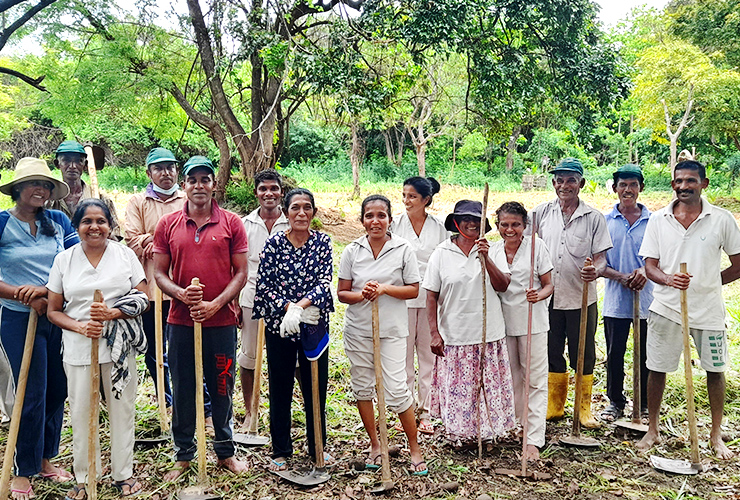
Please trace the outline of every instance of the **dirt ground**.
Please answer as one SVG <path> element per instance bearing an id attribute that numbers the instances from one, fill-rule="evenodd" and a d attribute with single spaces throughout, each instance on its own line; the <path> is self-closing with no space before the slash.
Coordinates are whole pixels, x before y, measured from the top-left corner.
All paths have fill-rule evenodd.
<path id="1" fill-rule="evenodd" d="M 740 499 L 740 463 L 738 459 L 722 462 L 714 458 L 705 444 L 710 426 L 705 391 L 698 409 L 701 452 L 706 471 L 697 476 L 679 476 L 660 473 L 651 468 L 647 456 L 637 452 L 634 446 L 637 435 L 626 435 L 610 425 L 585 433 L 600 440 L 601 447 L 596 449 L 567 448 L 558 444 L 558 437 L 569 434 L 573 389 L 564 421 L 548 424 L 546 446 L 539 461 L 530 464 L 530 469 L 551 474 L 551 479 L 537 481 L 496 474 L 495 468 L 520 468 L 521 443 L 515 438 L 489 446 L 482 459 L 478 461 L 477 450 L 455 451 L 445 444 L 440 428 L 435 436 L 421 436 L 421 446 L 430 471 L 427 477 L 412 477 L 407 471 L 410 460 L 407 449 L 392 461 L 394 488 L 386 498 L 453 499 L 475 499 L 483 494 L 502 499 Z M 363 459 L 367 441 L 350 395 L 348 365 L 342 348 L 340 332 L 344 308 L 338 305 L 332 324 L 332 343 L 330 351 L 330 385 L 327 405 L 328 451 L 337 461 L 329 470 L 333 479 L 323 485 L 306 489 L 293 486 L 264 470 L 269 458 L 269 448 L 238 449 L 238 456 L 251 466 L 249 473 L 237 477 L 215 467 L 215 456 L 209 451 L 208 481 L 212 491 L 225 499 L 328 499 L 357 500 L 374 498 L 369 490 L 379 480 L 380 472 L 355 471 L 351 465 L 354 460 Z M 172 447 L 168 445 L 149 449 L 137 448 L 135 474 L 145 484 L 144 493 L 139 497 L 157 499 L 174 498 L 183 486 L 196 485 L 196 473 L 189 473 L 176 483 L 164 483 L 161 478 L 172 465 Z M 346 193 L 316 193 L 324 230 L 338 242 L 345 244 L 364 233 L 359 219 L 359 201 L 349 199 Z M 681 374 L 671 382 L 680 388 L 664 403 L 663 442 L 651 453 L 672 458 L 689 458 L 688 434 L 681 397 Z M 157 434 L 158 422 L 152 387 L 140 362 L 139 377 L 142 383 L 137 401 L 137 433 Z M 300 391 L 296 390 L 294 400 L 294 444 L 296 451 L 291 466 L 309 466 L 305 451 L 305 426 Z M 481 190 L 444 186 L 430 211 L 443 219 L 459 198 L 480 199 Z M 549 190 L 526 193 L 492 193 L 489 202 L 489 215 L 504 201 L 519 199 L 529 208 L 554 197 Z M 734 405 L 729 405 L 726 414 L 727 439 L 732 450 L 740 453 L 738 423 L 740 417 Z M 593 403 L 596 411 L 607 405 L 604 391 L 603 340 L 601 340 Z M 33 483 L 37 498 L 62 499 L 68 487 L 36 479 Z M 58 463 L 71 471 L 71 429 L 65 424 Z M 267 385 L 263 382 L 260 433 L 269 435 Z M 584 194 L 583 198 L 604 212 L 614 203 L 609 196 Z M 669 192 L 642 198 L 652 210 L 663 206 L 670 198 Z M 117 497 L 108 477 L 104 477 L 99 497 L 105 500 Z M 235 392 L 235 425 L 239 425 L 245 414 L 238 388 Z M 397 212 L 403 210 L 399 191 L 388 193 Z M 119 214 L 123 214 L 128 195 L 119 193 L 115 196 Z M 391 442 L 406 447 L 404 436 L 390 428 Z M 101 434 L 106 465 L 109 439 L 105 423 Z M 627 361 L 626 389 L 631 394 L 631 363 Z M 0 430 L 0 452 L 4 451 L 7 428 Z M 729 384 L 737 388 L 737 371 L 728 375 Z M 703 386 L 702 371 L 696 369 L 697 387 Z M 389 413 L 389 427 L 396 422 Z"/>

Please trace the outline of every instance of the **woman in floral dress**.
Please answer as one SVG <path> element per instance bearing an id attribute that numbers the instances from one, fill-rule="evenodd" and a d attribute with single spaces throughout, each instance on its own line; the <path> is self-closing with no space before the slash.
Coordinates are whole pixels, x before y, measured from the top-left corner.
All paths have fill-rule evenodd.
<path id="1" fill-rule="evenodd" d="M 253 312 L 253 319 L 264 318 L 266 331 L 265 340 L 267 352 L 270 412 L 270 429 L 273 449 L 270 469 L 274 471 L 286 470 L 293 451 L 291 436 L 291 408 L 296 360 L 299 365 L 306 421 L 306 432 L 310 456 L 315 458 L 311 370 L 306 351 L 306 329 L 300 323 L 317 326 L 312 331 L 323 331 L 318 337 L 319 343 L 312 345 L 311 359 L 318 357 L 319 379 L 323 441 L 326 442 L 325 419 L 325 405 L 328 375 L 328 335 L 329 315 L 334 309 L 330 286 L 332 278 L 332 248 L 330 239 L 326 234 L 309 229 L 316 212 L 314 197 L 309 190 L 298 188 L 289 192 L 284 198 L 284 212 L 288 218 L 290 228 L 274 235 L 266 241 L 260 259 Z M 331 462 L 331 457 L 325 456 L 326 461 Z"/>
<path id="2" fill-rule="evenodd" d="M 445 227 L 456 234 L 439 245 L 430 257 L 422 287 L 427 290 L 427 308 L 432 336 L 431 349 L 437 356 L 432 385 L 431 414 L 442 419 L 448 440 L 456 447 L 465 447 L 474 443 L 481 432 L 483 440 L 489 441 L 504 435 L 515 427 L 514 399 L 501 304 L 496 292 L 506 291 L 510 281 L 509 269 L 505 258 L 489 255 L 489 244 L 485 238 L 479 239 L 482 207 L 480 202 L 461 200 L 455 206 L 455 211 L 446 218 Z M 487 316 L 486 347 L 483 370 L 483 385 L 485 396 L 480 391 L 480 354 L 482 335 L 482 303 L 481 266 L 479 254 L 485 255 L 487 275 Z M 486 232 L 492 228 L 486 219 Z"/>

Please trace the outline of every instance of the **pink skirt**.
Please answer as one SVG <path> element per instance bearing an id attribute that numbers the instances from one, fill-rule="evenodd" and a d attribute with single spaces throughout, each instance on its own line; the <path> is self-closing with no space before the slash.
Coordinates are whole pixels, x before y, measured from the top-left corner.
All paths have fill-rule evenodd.
<path id="1" fill-rule="evenodd" d="M 476 409 L 476 401 L 480 408 L 480 426 L 483 440 L 491 440 L 503 436 L 516 427 L 513 389 L 506 341 L 502 340 L 487 343 L 483 375 L 487 404 L 479 390 L 480 378 L 480 344 L 460 346 L 444 346 L 445 357 L 436 357 L 435 368 L 433 375 L 431 401 L 431 412 L 433 417 L 440 418 L 445 426 L 447 440 L 465 443 L 478 439 L 479 427 Z"/>

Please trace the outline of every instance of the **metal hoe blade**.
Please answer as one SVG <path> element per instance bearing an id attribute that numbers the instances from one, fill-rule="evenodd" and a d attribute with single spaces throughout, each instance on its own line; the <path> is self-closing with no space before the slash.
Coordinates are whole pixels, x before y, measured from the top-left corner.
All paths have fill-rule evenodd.
<path id="1" fill-rule="evenodd" d="M 394 484 L 392 480 L 386 480 L 381 482 L 378 486 L 369 491 L 373 494 L 382 494 L 390 491 L 394 488 Z"/>
<path id="2" fill-rule="evenodd" d="M 618 427 L 632 431 L 642 433 L 647 433 L 649 427 L 646 425 L 639 422 L 629 421 L 618 421 L 614 423 Z"/>
<path id="3" fill-rule="evenodd" d="M 580 435 L 567 435 L 569 436 L 564 436 L 559 439 L 559 443 L 562 445 L 589 448 L 593 448 L 600 447 L 601 443 L 597 440 L 593 438 L 589 437 L 585 437 Z"/>
<path id="4" fill-rule="evenodd" d="M 701 463 L 692 463 L 686 460 L 670 459 L 662 457 L 651 455 L 650 458 L 651 465 L 657 470 L 674 474 L 689 475 L 695 475 L 702 471 L 703 467 Z"/>
<path id="5" fill-rule="evenodd" d="M 261 436 L 257 434 L 247 433 L 248 434 L 240 433 L 234 433 L 233 440 L 235 444 L 247 447 L 263 446 L 269 443 L 269 437 Z"/>
<path id="6" fill-rule="evenodd" d="M 275 474 L 292 483 L 303 486 L 315 486 L 326 482 L 330 480 L 331 476 L 327 473 L 325 469 L 313 468 L 314 469 L 302 470 L 295 470 L 275 471 Z"/>
<path id="7" fill-rule="evenodd" d="M 525 478 L 536 480 L 546 480 L 552 477 L 550 473 L 528 470 L 523 474 L 521 469 L 514 469 L 496 468 L 494 473 L 501 475 L 506 475 Z"/>
<path id="8" fill-rule="evenodd" d="M 222 498 L 220 496 L 210 492 L 208 492 L 201 486 L 195 486 L 181 490 L 177 495 L 177 500 L 219 500 Z"/>
<path id="9" fill-rule="evenodd" d="M 153 448 L 157 446 L 163 445 L 167 443 L 171 440 L 171 434 L 163 434 L 159 436 L 146 438 L 142 437 L 137 437 L 135 440 L 135 446 L 147 448 Z"/>

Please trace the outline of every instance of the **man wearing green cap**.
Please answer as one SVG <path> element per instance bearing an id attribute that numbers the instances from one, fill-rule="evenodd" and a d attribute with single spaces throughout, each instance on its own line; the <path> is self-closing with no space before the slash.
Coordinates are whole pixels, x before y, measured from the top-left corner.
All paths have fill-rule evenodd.
<path id="1" fill-rule="evenodd" d="M 591 398 L 595 360 L 595 332 L 598 320 L 596 288 L 595 280 L 602 275 L 606 266 L 606 251 L 612 247 L 604 216 L 597 210 L 579 199 L 580 190 L 585 184 L 583 167 L 580 161 L 574 158 L 564 158 L 553 170 L 553 186 L 558 198 L 535 208 L 532 213 L 537 233 L 549 247 L 554 267 L 552 275 L 554 291 L 549 307 L 550 329 L 548 335 L 548 354 L 549 364 L 547 420 L 563 418 L 569 378 L 564 353 L 567 340 L 570 365 L 574 370 L 577 366 L 582 297 L 584 283 L 588 284 L 587 330 L 583 372 L 581 408 L 575 409 L 579 414 L 581 424 L 585 427 L 599 427 L 591 411 Z"/>
<path id="2" fill-rule="evenodd" d="M 146 159 L 146 172 L 151 182 L 146 187 L 144 191 L 131 197 L 126 209 L 125 234 L 127 244 L 138 256 L 144 268 L 147 278 L 149 299 L 153 300 L 155 296 L 154 263 L 154 233 L 158 222 L 166 214 L 181 211 L 186 199 L 185 193 L 178 189 L 178 162 L 172 152 L 165 148 L 157 147 L 150 151 Z M 157 388 L 154 303 L 151 301 L 149 310 L 142 315 L 148 346 L 145 358 L 146 365 Z M 171 405 L 172 400 L 169 379 L 169 368 L 165 357 L 164 372 L 164 388 L 167 405 Z M 163 296 L 162 309 L 165 319 L 170 307 L 170 297 Z"/>
<path id="3" fill-rule="evenodd" d="M 202 358 L 204 376 L 211 401 L 215 437 L 213 444 L 219 466 L 236 473 L 245 471 L 248 467 L 236 458 L 231 425 L 236 355 L 237 297 L 246 282 L 248 269 L 246 232 L 239 216 L 220 208 L 212 196 L 216 183 L 214 165 L 204 156 L 193 156 L 183 166 L 183 186 L 187 199 L 182 210 L 165 215 L 157 225 L 154 237 L 154 273 L 157 284 L 163 292 L 172 297 L 167 323 L 170 369 L 172 378 L 173 406 L 172 432 L 176 455 L 176 464 L 164 477 L 164 481 L 173 481 L 187 469 L 195 453 L 194 433 L 196 424 L 194 346 L 193 333 L 195 321 L 203 327 Z M 200 285 L 192 285 L 193 278 L 199 278 Z"/>
<path id="4" fill-rule="evenodd" d="M 651 212 L 637 201 L 644 184 L 642 171 L 637 165 L 625 164 L 613 173 L 613 189 L 620 200 L 606 216 L 607 226 L 614 246 L 606 253 L 607 265 L 604 274 L 606 281 L 603 307 L 604 325 L 607 353 L 607 396 L 610 402 L 600 415 L 603 421 L 610 423 L 622 416 L 627 401 L 623 393 L 624 369 L 624 359 L 630 327 L 634 317 L 633 304 L 633 293 L 640 294 L 640 307 L 641 357 L 640 361 L 641 385 L 640 410 L 647 410 L 647 383 L 648 373 L 645 365 L 646 355 L 647 323 L 648 308 L 652 301 L 653 284 L 647 280 L 644 261 L 639 252 Z"/>
<path id="5" fill-rule="evenodd" d="M 55 152 L 54 165 L 61 170 L 63 179 L 70 188 L 69 195 L 63 199 L 48 202 L 48 208 L 63 211 L 71 220 L 79 203 L 83 200 L 93 197 L 92 190 L 81 178 L 82 174 L 88 171 L 87 153 L 84 148 L 79 142 L 72 140 L 66 140 L 59 145 Z M 122 237 L 121 230 L 113 201 L 101 192 L 99 197 L 108 207 L 111 213 L 113 221 L 110 238 L 120 241 Z"/>

